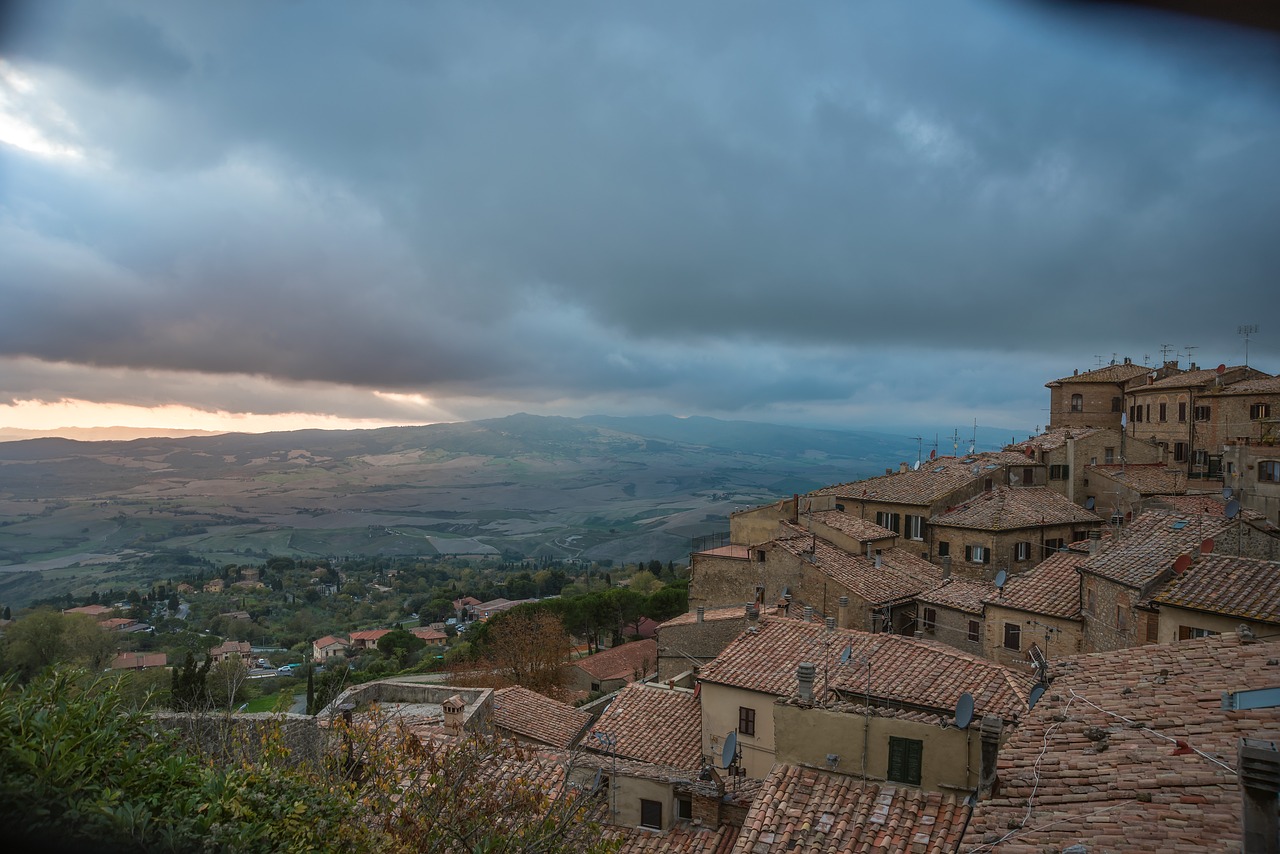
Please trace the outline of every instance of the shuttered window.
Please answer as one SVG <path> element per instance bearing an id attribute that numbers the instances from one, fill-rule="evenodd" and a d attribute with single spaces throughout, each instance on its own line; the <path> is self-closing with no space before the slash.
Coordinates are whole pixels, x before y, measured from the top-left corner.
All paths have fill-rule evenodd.
<path id="1" fill-rule="evenodd" d="M 888 780 L 919 786 L 921 781 L 923 742 L 920 740 L 890 737 L 888 767 L 886 775 Z"/>

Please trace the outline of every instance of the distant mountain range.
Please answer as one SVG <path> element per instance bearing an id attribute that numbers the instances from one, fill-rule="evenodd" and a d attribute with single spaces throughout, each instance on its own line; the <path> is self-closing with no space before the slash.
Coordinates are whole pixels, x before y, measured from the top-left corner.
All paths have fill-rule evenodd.
<path id="1" fill-rule="evenodd" d="M 80 590 L 110 581 L 146 583 L 140 572 L 164 573 L 167 565 L 200 557 L 222 563 L 275 554 L 338 559 L 351 556 L 471 554 L 625 561 L 686 560 L 694 538 L 726 531 L 730 513 L 799 492 L 872 475 L 916 459 L 921 444 L 911 437 L 860 431 L 819 430 L 698 417 L 551 417 L 519 414 L 485 421 L 362 430 L 317 430 L 100 441 L 48 438 L 0 443 L 0 601 L 16 604 L 52 590 Z"/>

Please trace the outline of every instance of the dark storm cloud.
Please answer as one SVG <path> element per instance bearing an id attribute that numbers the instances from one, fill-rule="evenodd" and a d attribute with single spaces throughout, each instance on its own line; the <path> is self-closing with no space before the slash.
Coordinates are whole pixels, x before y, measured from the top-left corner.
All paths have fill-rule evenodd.
<path id="1" fill-rule="evenodd" d="M 46 162 L 13 148 L 0 152 L 8 186 L 0 205 L 0 353 L 90 365 L 183 370 L 574 407 L 646 405 L 671 410 L 867 412 L 905 395 L 922 409 L 1028 413 L 1043 397 L 1042 383 L 1097 355 L 1197 344 L 1232 362 L 1236 326 L 1271 305 L 1280 244 L 1270 232 L 1280 210 L 1280 66 L 1271 37 L 1104 11 L 1066 15 L 1050 5 L 1002 3 L 932 5 L 817 3 L 786 9 L 770 4 L 382 4 L 357 11 L 345 3 L 188 5 L 38 2 L 17 14 L 10 62 L 39 88 L 29 97 L 11 90 L 8 109 L 84 155 L 78 163 Z"/>

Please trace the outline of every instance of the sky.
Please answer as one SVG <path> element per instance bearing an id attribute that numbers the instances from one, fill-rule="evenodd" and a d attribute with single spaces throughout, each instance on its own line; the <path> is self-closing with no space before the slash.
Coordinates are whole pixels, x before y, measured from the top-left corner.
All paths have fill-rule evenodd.
<path id="1" fill-rule="evenodd" d="M 1254 324 L 1248 363 L 1270 373 L 1280 372 L 1280 35 L 1134 11 L 1116 5 L 1027 0 L 724 2 L 253 2 L 183 3 L 36 0 L 4 4 L 0 25 L 0 428 L 128 426 L 231 430 L 364 427 L 466 420 L 524 412 L 553 415 L 668 413 L 815 426 L 943 431 L 977 424 L 1029 431 L 1047 421 L 1047 381 L 1113 360 L 1243 363 L 1242 324 Z"/>

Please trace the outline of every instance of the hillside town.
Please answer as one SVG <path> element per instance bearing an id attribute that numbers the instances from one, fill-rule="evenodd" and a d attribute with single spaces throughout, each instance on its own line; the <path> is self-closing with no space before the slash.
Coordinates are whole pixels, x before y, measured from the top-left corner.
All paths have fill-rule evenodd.
<path id="1" fill-rule="evenodd" d="M 499 691 L 475 702 L 500 731 L 559 756 L 574 773 L 604 775 L 611 823 L 627 851 L 734 852 L 1167 852 L 1276 850 L 1280 752 L 1280 379 L 1247 367 L 1141 366 L 1127 360 L 1048 382 L 1051 418 L 1043 433 L 999 450 L 910 460 L 878 477 L 828 487 L 734 514 L 727 544 L 691 554 L 690 612 L 657 625 L 654 670 L 595 704 L 590 722 L 551 701 Z"/>
<path id="2" fill-rule="evenodd" d="M 611 639 L 554 653 L 560 689 L 551 696 L 518 684 L 484 685 L 489 663 L 399 674 L 346 686 L 313 715 L 283 714 L 291 727 L 391 714 L 430 747 L 482 732 L 521 746 L 518 758 L 495 752 L 487 761 L 525 763 L 496 773 L 532 775 L 554 799 L 587 792 L 602 798 L 606 837 L 623 852 L 1073 852 L 1275 851 L 1280 832 L 1280 378 L 1246 367 L 1142 366 L 1126 360 L 1048 382 L 1051 421 L 1041 433 L 995 451 L 921 455 L 875 477 L 825 487 L 734 513 L 723 541 L 689 555 L 687 612 L 658 623 L 634 613 Z M 538 603 L 536 599 L 458 597 L 452 617 L 408 631 L 415 644 L 440 659 L 462 633 Z M 305 660 L 319 668 L 381 649 L 395 627 L 328 634 L 309 643 Z M 243 661 L 252 673 L 275 668 L 249 642 L 231 639 L 208 651 L 210 662 Z M 100 604 L 68 609 L 93 618 L 115 638 L 146 629 L 145 623 Z M 106 664 L 121 671 L 166 667 L 164 656 L 125 649 Z M 255 570 L 234 584 L 264 587 Z"/>

